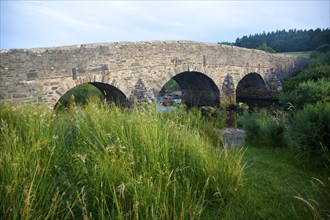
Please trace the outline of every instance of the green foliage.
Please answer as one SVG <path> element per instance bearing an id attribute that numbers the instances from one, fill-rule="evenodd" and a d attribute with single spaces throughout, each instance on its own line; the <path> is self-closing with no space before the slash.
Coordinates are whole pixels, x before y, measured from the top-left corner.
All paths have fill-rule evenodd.
<path id="1" fill-rule="evenodd" d="M 234 46 L 235 43 L 229 42 L 217 42 L 217 44 L 221 44 L 230 46 Z"/>
<path id="2" fill-rule="evenodd" d="M 235 46 L 243 47 L 248 48 L 252 48 L 257 49 L 261 44 L 266 44 L 273 49 L 278 52 L 283 52 L 306 51 L 310 51 L 315 49 L 322 45 L 326 44 L 330 44 L 330 29 L 320 29 L 318 28 L 314 30 L 313 29 L 307 30 L 301 30 L 291 29 L 287 31 L 285 30 L 279 30 L 266 33 L 250 35 L 241 37 L 236 39 Z"/>
<path id="3" fill-rule="evenodd" d="M 246 133 L 246 137 L 245 139 L 247 146 L 265 147 L 263 146 L 270 147 L 284 147 L 287 145 L 286 140 L 284 134 L 285 129 L 284 126 L 286 119 L 282 112 L 278 111 L 273 115 L 269 112 L 265 110 L 259 110 L 261 111 L 250 113 L 245 111 L 238 119 L 238 124 L 243 127 Z"/>
<path id="4" fill-rule="evenodd" d="M 279 103 L 285 106 L 290 108 L 293 107 L 298 110 L 303 108 L 305 105 L 310 104 L 315 104 L 319 102 L 330 102 L 330 80 L 328 79 L 320 79 L 322 80 L 315 81 L 311 81 L 303 82 L 299 84 L 292 90 L 285 93 L 282 93 L 279 97 Z"/>
<path id="5" fill-rule="evenodd" d="M 330 51 L 329 51 L 325 53 L 314 53 L 314 51 L 311 55 L 311 59 L 312 58 L 309 63 L 309 66 L 312 67 L 317 67 L 315 68 L 322 66 L 322 65 L 326 65 L 329 66 L 330 64 Z"/>
<path id="6" fill-rule="evenodd" d="M 312 105 L 307 105 L 301 110 L 296 112 L 292 118 L 289 125 L 288 131 L 288 135 L 292 141 L 291 145 L 301 153 L 302 155 L 314 158 L 318 158 L 318 160 L 313 162 L 316 164 L 323 163 L 330 165 L 328 160 L 329 156 L 330 148 L 330 102 L 326 102 L 324 103 L 319 103 Z"/>
<path id="7" fill-rule="evenodd" d="M 285 92 L 294 90 L 295 89 L 299 86 L 300 83 L 308 81 L 317 81 L 323 78 L 327 78 L 325 79 L 328 80 L 330 79 L 330 65 L 322 65 L 312 68 L 307 68 L 298 73 L 297 75 L 283 82 L 283 89 Z"/>
<path id="8" fill-rule="evenodd" d="M 276 51 L 269 47 L 268 47 L 266 43 L 263 43 L 258 47 L 256 49 L 264 51 L 271 53 L 276 53 Z"/>
<path id="9" fill-rule="evenodd" d="M 310 66 L 294 77 L 282 84 L 287 91 L 279 96 L 279 102 L 287 108 L 292 113 L 279 120 L 277 117 L 269 117 L 270 114 L 263 114 L 260 112 L 255 112 L 250 115 L 244 114 L 239 120 L 247 134 L 247 143 L 253 146 L 276 146 L 278 144 L 284 146 L 289 146 L 296 151 L 299 157 L 308 158 L 313 161 L 311 164 L 317 165 L 320 161 L 323 165 L 327 163 L 329 156 L 329 145 L 328 138 L 330 120 L 329 122 L 330 84 L 330 65 L 323 65 L 312 67 Z M 319 59 L 319 55 L 312 59 Z M 314 158 L 324 158 L 321 160 Z M 320 53 L 321 55 L 326 53 Z"/>
<path id="10" fill-rule="evenodd" d="M 312 53 L 310 62 L 308 67 L 303 70 L 293 77 L 283 82 L 283 88 L 285 92 L 279 96 L 279 102 L 287 108 L 288 104 L 298 110 L 303 108 L 307 104 L 314 104 L 318 102 L 329 102 L 330 100 L 330 51 L 328 51 L 329 47 L 328 45 L 324 45 Z"/>
<path id="11" fill-rule="evenodd" d="M 330 44 L 324 44 L 320 46 L 314 50 L 311 56 L 313 58 L 317 56 L 317 54 L 322 53 L 326 53 L 330 51 Z"/>

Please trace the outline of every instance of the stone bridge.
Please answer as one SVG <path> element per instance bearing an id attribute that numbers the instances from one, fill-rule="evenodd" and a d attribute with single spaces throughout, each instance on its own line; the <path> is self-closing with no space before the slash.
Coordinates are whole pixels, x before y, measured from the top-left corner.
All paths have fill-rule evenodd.
<path id="1" fill-rule="evenodd" d="M 261 51 L 217 44 L 203 43 L 188 41 L 155 41 L 151 42 L 121 42 L 46 48 L 1 50 L 0 55 L 0 101 L 46 103 L 53 108 L 61 96 L 74 87 L 83 83 L 90 83 L 99 88 L 108 100 L 119 102 L 131 101 L 136 98 L 140 100 L 154 100 L 164 86 L 170 79 L 174 79 L 180 87 L 183 93 L 183 101 L 189 105 L 217 105 L 236 101 L 236 97 L 268 98 L 282 90 L 281 81 L 289 77 L 307 64 L 308 59 L 286 55 L 272 54 Z"/>

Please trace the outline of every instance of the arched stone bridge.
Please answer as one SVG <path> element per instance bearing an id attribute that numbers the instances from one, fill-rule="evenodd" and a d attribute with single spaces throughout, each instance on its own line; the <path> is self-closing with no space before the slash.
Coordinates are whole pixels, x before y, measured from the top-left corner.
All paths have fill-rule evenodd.
<path id="1" fill-rule="evenodd" d="M 121 42 L 48 48 L 2 50 L 0 54 L 0 101 L 47 103 L 50 107 L 54 106 L 62 95 L 72 88 L 82 83 L 91 83 L 101 90 L 107 99 L 118 101 L 137 99 L 149 99 L 154 100 L 164 85 L 172 78 L 176 80 L 183 92 L 183 99 L 187 104 L 210 105 L 217 105 L 221 103 L 235 102 L 236 95 L 264 98 L 269 97 L 282 90 L 281 80 L 289 77 L 303 67 L 309 60 L 305 58 L 285 55 L 272 54 L 261 51 L 216 44 L 202 43 L 187 41 L 156 41 L 152 42 Z"/>

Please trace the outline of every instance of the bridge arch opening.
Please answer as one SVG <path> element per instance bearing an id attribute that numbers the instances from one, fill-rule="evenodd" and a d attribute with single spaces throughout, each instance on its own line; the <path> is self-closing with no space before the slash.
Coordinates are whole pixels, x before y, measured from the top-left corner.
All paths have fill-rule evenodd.
<path id="1" fill-rule="evenodd" d="M 236 102 L 242 102 L 246 103 L 251 107 L 263 105 L 264 100 L 268 100 L 271 99 L 270 93 L 263 78 L 257 73 L 252 72 L 246 75 L 240 80 L 237 86 L 236 91 Z"/>
<path id="2" fill-rule="evenodd" d="M 179 96 L 175 98 L 181 98 L 182 101 L 188 108 L 196 106 L 196 107 L 205 106 L 211 106 L 218 107 L 220 104 L 220 92 L 217 86 L 211 78 L 202 73 L 193 71 L 194 72 L 186 71 L 174 76 L 164 85 L 159 93 L 159 96 L 170 95 L 167 93 L 172 93 L 172 97 Z M 169 83 L 176 91 L 167 91 Z"/>
<path id="3" fill-rule="evenodd" d="M 90 82 L 86 83 L 80 84 L 74 87 L 69 90 L 63 95 L 60 98 L 57 102 L 54 108 L 57 109 L 64 109 L 74 102 L 75 103 L 81 105 L 85 105 L 88 100 L 104 100 L 110 103 L 114 103 L 115 105 L 122 106 L 127 106 L 127 100 L 125 94 L 114 86 L 105 83 L 97 82 Z"/>

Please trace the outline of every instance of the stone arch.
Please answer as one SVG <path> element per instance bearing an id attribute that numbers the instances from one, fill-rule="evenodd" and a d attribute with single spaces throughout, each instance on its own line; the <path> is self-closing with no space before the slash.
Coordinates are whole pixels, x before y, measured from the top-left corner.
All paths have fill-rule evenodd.
<path id="1" fill-rule="evenodd" d="M 255 72 L 251 72 L 242 77 L 238 82 L 238 83 L 236 87 L 236 101 L 238 102 L 243 99 L 269 99 L 271 98 L 271 94 L 269 89 L 263 77 L 259 74 Z"/>
<path id="2" fill-rule="evenodd" d="M 197 106 L 220 106 L 220 91 L 218 87 L 215 83 L 212 78 L 203 73 L 196 71 L 183 71 L 175 74 L 165 82 L 162 86 L 164 86 L 169 79 L 174 79 L 178 84 L 182 92 L 182 102 L 186 104 L 188 107 Z M 160 88 L 157 94 L 162 90 Z"/>
<path id="3" fill-rule="evenodd" d="M 96 74 L 94 75 L 88 75 L 77 78 L 79 79 L 74 80 L 71 78 L 67 78 L 61 82 L 59 87 L 57 89 L 52 96 L 50 102 L 49 100 L 49 105 L 52 109 L 53 108 L 61 97 L 68 91 L 73 88 L 81 84 L 85 83 L 89 83 L 93 85 L 99 89 L 104 95 L 107 98 L 111 101 L 112 100 L 116 99 L 123 100 L 125 96 L 125 101 L 129 90 L 125 85 L 118 81 L 109 77 L 105 76 L 101 74 Z"/>
<path id="4" fill-rule="evenodd" d="M 164 85 L 171 79 L 177 75 L 184 72 L 197 72 L 201 73 L 210 78 L 214 81 L 214 79 L 206 72 L 205 68 L 202 68 L 202 66 L 197 64 L 195 65 L 187 63 L 185 64 L 178 64 L 177 61 L 178 63 L 177 59 L 174 59 L 172 64 L 169 69 L 166 73 L 162 74 L 157 82 L 153 82 L 153 87 L 152 85 L 153 91 L 156 97 L 157 96 L 161 90 Z"/>

